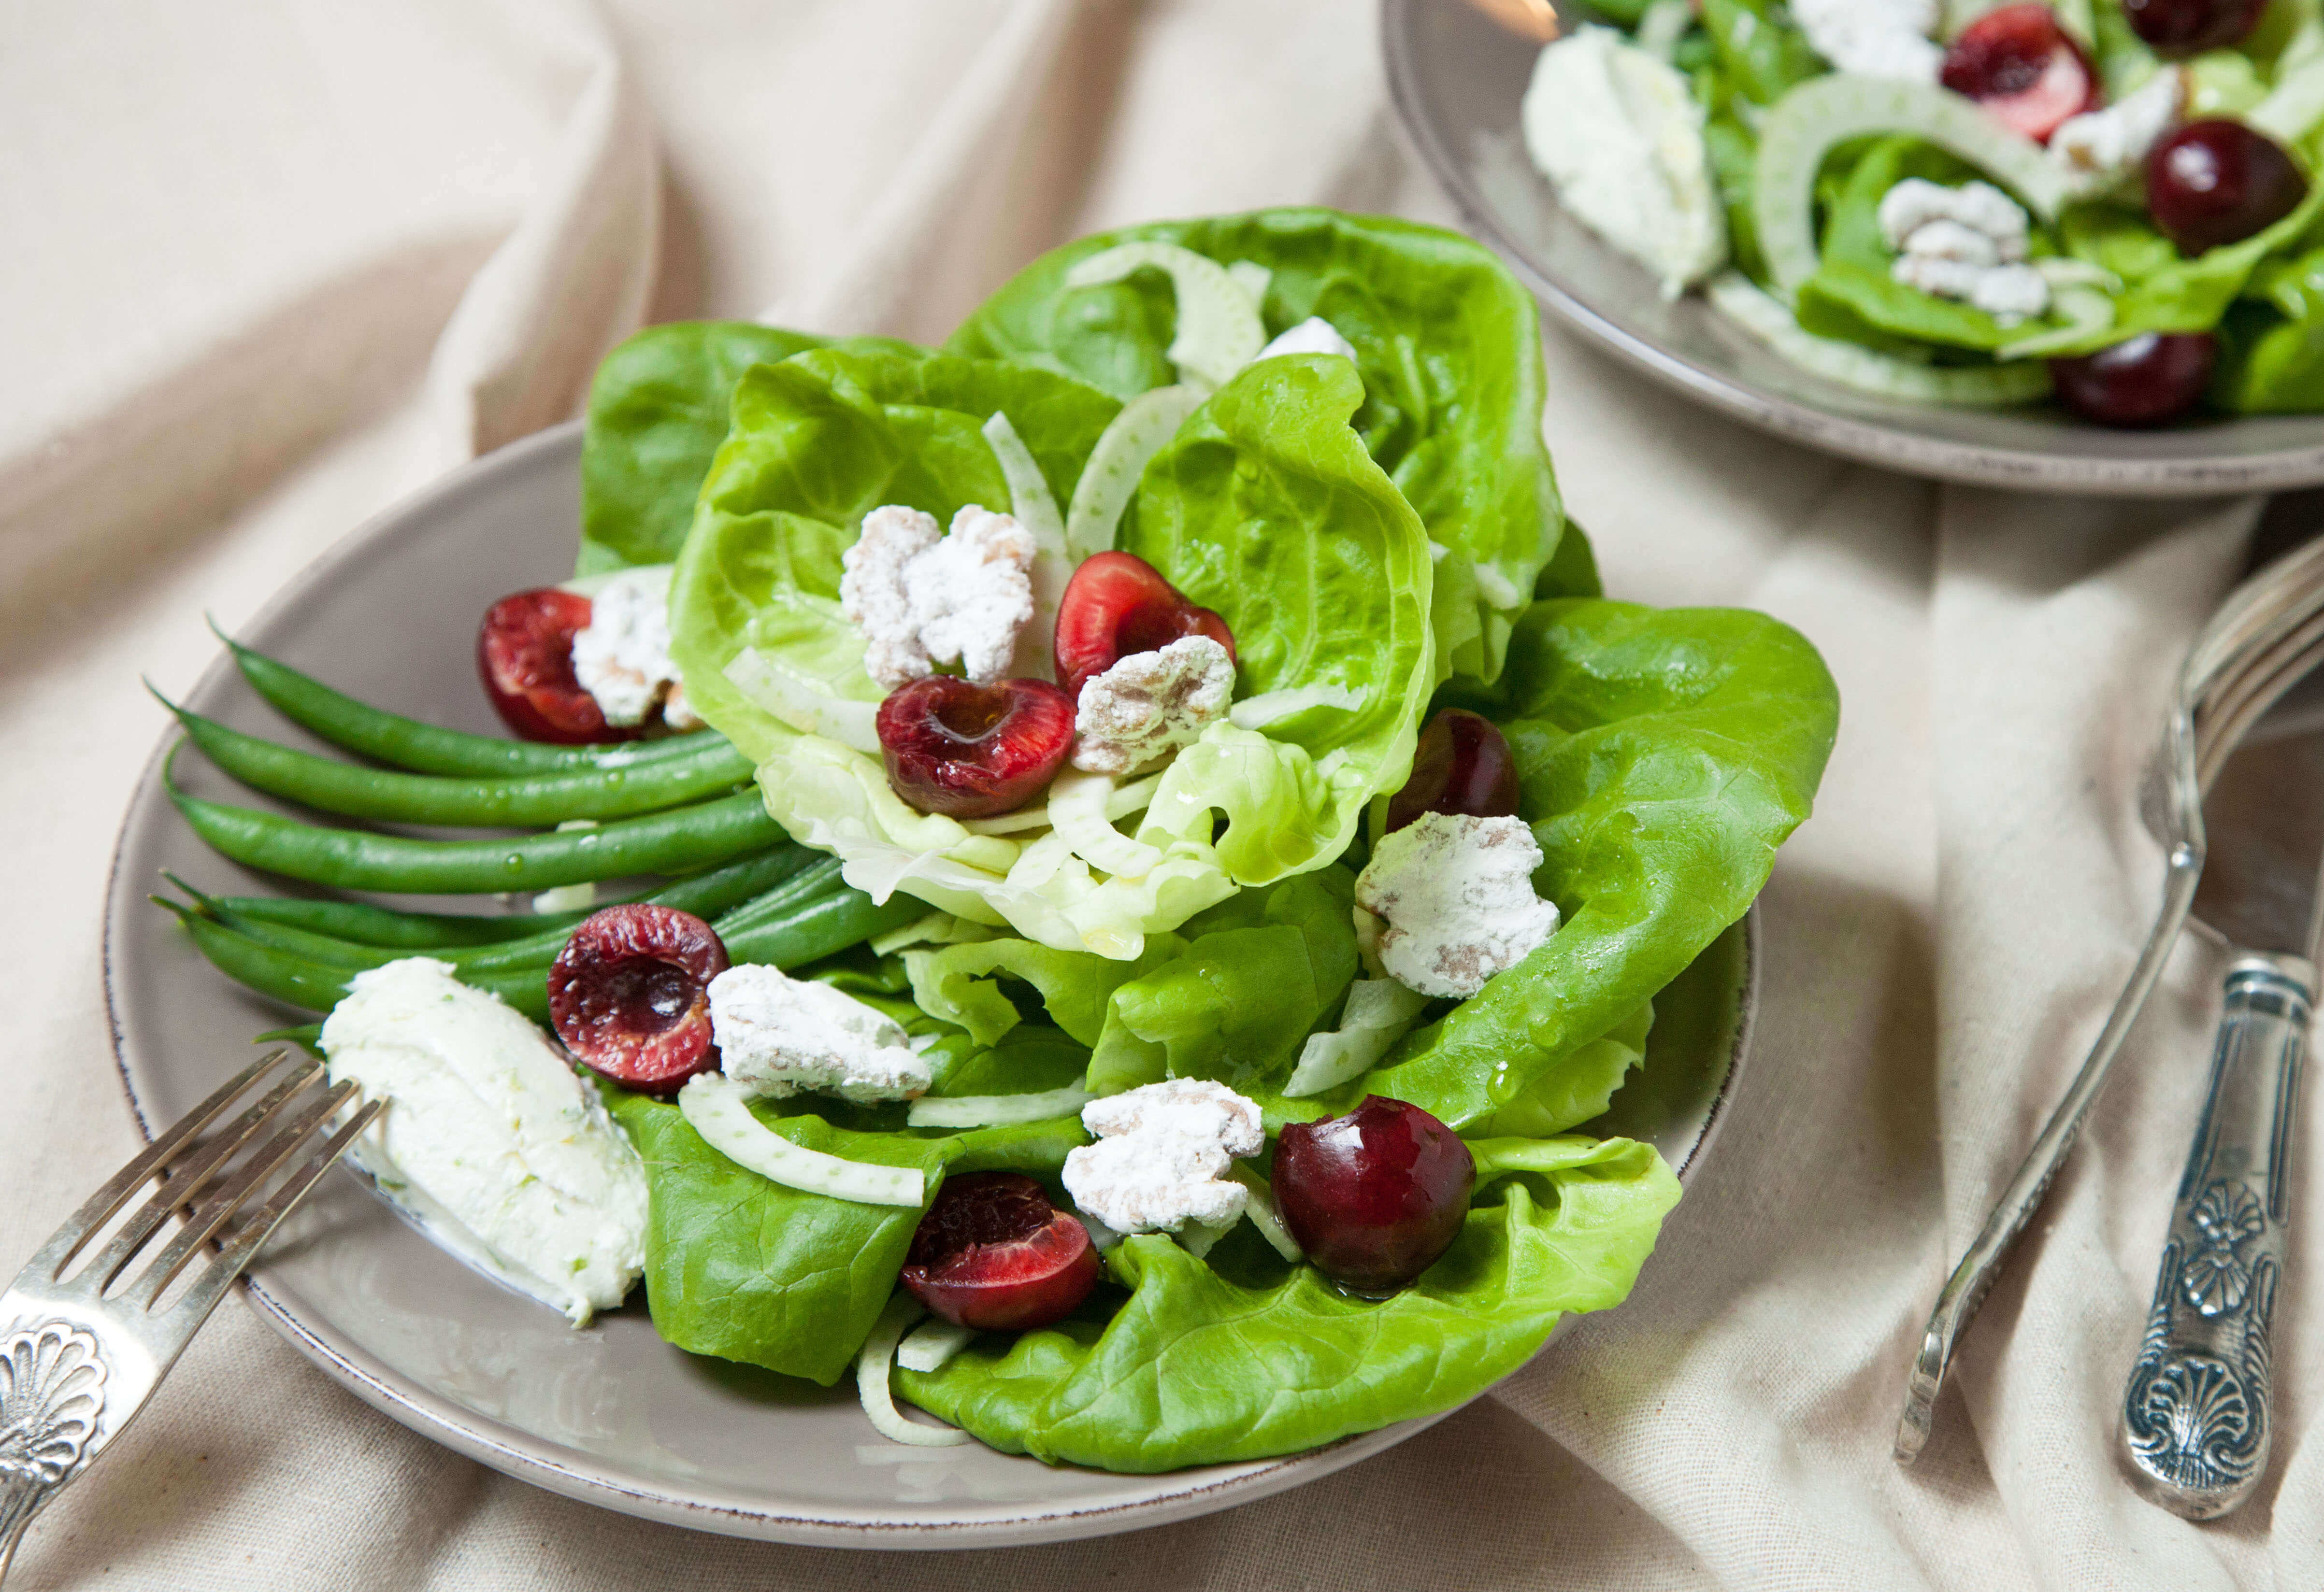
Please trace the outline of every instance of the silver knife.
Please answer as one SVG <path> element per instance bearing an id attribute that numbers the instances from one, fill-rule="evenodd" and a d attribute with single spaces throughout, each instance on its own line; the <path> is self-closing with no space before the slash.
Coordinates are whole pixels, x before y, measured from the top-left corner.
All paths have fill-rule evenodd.
<path id="1" fill-rule="evenodd" d="M 2324 932 L 2324 735 L 2315 734 L 2318 675 L 2287 697 L 2227 759 L 2204 802 L 2209 853 L 2194 906 L 2194 926 L 2232 951 L 2206 1099 L 2179 1187 L 2144 1339 L 2126 1392 L 2119 1429 L 2134 1480 L 2158 1505 L 2192 1519 L 2212 1519 L 2239 1507 L 2265 1474 L 2273 1436 L 2271 1323 L 2282 1269 L 2295 1110 Z"/>

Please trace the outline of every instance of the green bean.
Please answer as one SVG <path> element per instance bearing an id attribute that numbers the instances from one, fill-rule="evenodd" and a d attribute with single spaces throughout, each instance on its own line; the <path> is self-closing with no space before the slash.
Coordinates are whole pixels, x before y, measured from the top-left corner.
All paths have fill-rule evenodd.
<path id="1" fill-rule="evenodd" d="M 374 708 L 218 632 L 251 686 L 286 717 L 342 749 L 418 773 L 451 776 L 512 776 L 577 769 L 633 767 L 641 762 L 697 752 L 724 738 L 710 731 L 647 741 L 564 746 L 478 735 L 433 725 Z"/>
<path id="2" fill-rule="evenodd" d="M 323 1055 L 319 1043 L 321 1026 L 318 1022 L 266 1031 L 254 1037 L 254 1044 L 296 1044 L 319 1058 Z"/>
<path id="3" fill-rule="evenodd" d="M 357 969 L 330 966 L 259 942 L 226 925 L 176 904 L 161 902 L 175 909 L 199 952 L 230 978 L 267 997 L 307 1010 L 327 1012 L 338 1002 Z M 548 1021 L 548 1005 L 544 976 L 532 970 L 463 977 L 462 981 L 500 996 L 509 1006 L 539 1022 Z"/>
<path id="4" fill-rule="evenodd" d="M 163 699 L 192 741 L 213 762 L 246 786 L 321 811 L 349 816 L 425 825 L 497 827 L 547 826 L 575 819 L 605 819 L 656 811 L 733 790 L 752 778 L 752 762 L 723 737 L 682 756 L 663 756 L 625 767 L 575 768 L 514 777 L 456 778 L 364 768 L 311 754 L 238 732 Z"/>
<path id="5" fill-rule="evenodd" d="M 361 902 L 266 897 L 234 896 L 216 898 L 220 915 L 234 921 L 264 923 L 301 929 L 355 943 L 410 952 L 435 951 L 469 945 L 480 946 L 533 937 L 556 929 L 568 930 L 588 914 L 585 911 L 543 915 L 518 914 L 493 916 L 404 913 Z M 169 876 L 184 889 L 184 882 Z"/>
<path id="6" fill-rule="evenodd" d="M 816 961 L 927 915 L 927 905 L 899 894 L 876 906 L 866 894 L 850 888 L 819 897 L 796 912 L 740 930 L 731 937 L 721 934 L 732 962 L 761 962 L 786 969 Z"/>
<path id="7" fill-rule="evenodd" d="M 217 915 L 245 928 L 254 924 L 280 925 L 359 944 L 408 951 L 438 952 L 557 936 L 560 940 L 595 908 L 558 913 L 481 916 L 401 912 L 363 902 L 244 896 L 206 897 L 177 875 L 164 874 L 188 896 L 209 901 Z M 709 918 L 764 896 L 802 870 L 829 860 L 812 850 L 788 842 L 676 882 L 641 898 Z"/>
<path id="8" fill-rule="evenodd" d="M 221 854 L 245 866 L 335 888 L 398 893 L 476 893 L 524 890 L 646 873 L 674 874 L 767 847 L 785 837 L 754 791 L 660 813 L 615 821 L 593 829 L 496 839 L 439 841 L 313 826 L 261 811 L 205 801 L 179 791 L 165 772 L 165 789 L 195 832 Z"/>

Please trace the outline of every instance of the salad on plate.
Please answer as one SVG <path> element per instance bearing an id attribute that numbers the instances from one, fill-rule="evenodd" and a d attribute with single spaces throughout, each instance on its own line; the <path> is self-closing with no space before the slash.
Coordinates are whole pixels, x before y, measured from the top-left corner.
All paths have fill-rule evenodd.
<path id="1" fill-rule="evenodd" d="M 307 894 L 159 897 L 219 971 L 321 1021 L 285 1030 L 390 1108 L 354 1153 L 384 1195 L 467 1262 L 585 1325 L 637 1289 L 669 1344 L 828 1385 L 851 1374 L 877 1431 L 907 1445 L 965 1443 L 1131 1473 L 1287 1454 L 1464 1402 L 1528 1359 L 1561 1317 L 1624 1298 L 1680 1189 L 1651 1146 L 1583 1131 L 1645 1054 L 1655 996 L 1746 910 L 1811 801 L 1837 729 L 1833 684 L 1812 646 L 1764 615 L 1610 602 L 1559 502 L 1540 432 L 1544 375 L 1534 304 L 1489 253 L 1465 237 L 1399 221 L 1291 208 L 1125 229 L 1036 260 L 938 348 L 718 321 L 651 327 L 605 359 L 589 400 L 576 573 L 489 606 L 476 644 L 482 685 L 516 739 L 477 736 L 393 715 L 240 645 L 240 672 L 274 710 L 360 761 L 300 751 L 174 708 L 193 752 L 314 820 L 169 790 L 210 847 Z M 392 910 L 365 893 L 468 897 L 470 911 Z"/>
<path id="2" fill-rule="evenodd" d="M 1712 308 L 1799 367 L 1883 396 L 1943 404 L 2007 407 L 2053 396 L 2069 412 L 2108 427 L 2153 427 L 2197 414 L 2324 411 L 2324 193 L 2314 179 L 2324 148 L 2324 10 L 2310 0 L 1594 0 L 1599 19 L 1542 48 L 1520 111 L 1525 150 L 1570 214 L 1655 275 L 1669 296 L 1699 290 Z"/>

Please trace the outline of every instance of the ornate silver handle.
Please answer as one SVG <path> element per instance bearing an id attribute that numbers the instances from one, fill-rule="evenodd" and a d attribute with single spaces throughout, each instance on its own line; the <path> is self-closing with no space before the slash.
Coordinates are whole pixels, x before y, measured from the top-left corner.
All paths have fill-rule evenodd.
<path id="1" fill-rule="evenodd" d="M 71 1477 L 93 1446 L 105 1404 L 108 1367 L 100 1344 L 92 1334 L 69 1321 L 51 1321 L 20 1326 L 0 1337 L 0 1577 L 4 1577 L 15 1548 L 34 1514 Z"/>
<path id="2" fill-rule="evenodd" d="M 2206 1102 L 2179 1189 L 2141 1352 L 2128 1381 L 2120 1431 L 2135 1480 L 2153 1501 L 2190 1519 L 2212 1519 L 2239 1507 L 2265 1472 L 2272 1438 L 2270 1325 L 2282 1260 L 2296 1098 L 2318 977 L 2315 967 L 2298 957 L 2251 954 L 2229 968 Z"/>

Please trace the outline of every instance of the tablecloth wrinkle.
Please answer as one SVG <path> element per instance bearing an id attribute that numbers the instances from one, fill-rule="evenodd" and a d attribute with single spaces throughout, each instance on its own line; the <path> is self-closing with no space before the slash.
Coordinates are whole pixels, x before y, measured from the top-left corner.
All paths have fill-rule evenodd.
<path id="1" fill-rule="evenodd" d="M 1764 896 L 1761 1001 L 1750 1073 L 1629 1302 L 1573 1328 L 1494 1394 L 1387 1454 L 1289 1495 L 1137 1536 L 1036 1549 L 890 1557 L 742 1542 L 631 1520 L 558 1498 L 453 1456 L 344 1394 L 245 1310 L 222 1311 L 135 1430 L 31 1532 L 11 1587 L 445 1592 L 453 1588 L 2297 1588 L 2324 1586 L 2324 1463 L 2307 1431 L 2317 1401 L 2324 1224 L 2299 1205 L 2279 1319 L 2277 1460 L 2255 1504 L 2228 1523 L 2191 1526 L 2137 1499 L 2113 1459 L 2114 1408 L 2139 1331 L 2209 1046 L 2219 957 L 2183 946 L 2040 1220 L 1964 1344 L 1931 1447 L 1910 1473 L 1888 1459 L 1904 1367 L 1943 1276 L 2083 1056 L 2154 910 L 2161 861 L 2136 805 L 2179 656 L 2247 558 L 2257 503 L 2080 502 L 1935 486 L 1808 453 L 1710 415 L 1550 325 L 1546 429 L 1563 492 L 1619 597 L 1764 607 L 1817 642 L 1841 684 L 1843 724 L 1824 790 Z M 0 56 L 0 804 L 11 983 L 42 994 L 11 1015 L 14 1090 L 0 1123 L 0 1257 L 26 1253 L 137 1140 L 108 1056 L 99 959 L 103 889 L 119 814 L 162 724 L 138 677 L 180 691 L 216 656 L 203 612 L 232 628 L 327 545 L 458 462 L 576 412 L 602 351 L 647 317 L 766 315 L 813 329 L 934 339 L 1038 250 L 1102 225 L 1266 204 L 1317 201 L 1456 221 L 1393 131 L 1370 5 L 1347 0 L 264 0 L 226 8 L 81 0 L 12 15 Z"/>

